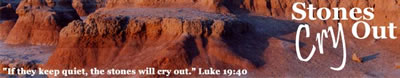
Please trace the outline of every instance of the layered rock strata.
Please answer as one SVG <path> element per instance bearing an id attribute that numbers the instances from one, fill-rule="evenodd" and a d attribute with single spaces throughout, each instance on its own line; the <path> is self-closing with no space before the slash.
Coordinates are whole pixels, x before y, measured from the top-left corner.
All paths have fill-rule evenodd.
<path id="1" fill-rule="evenodd" d="M 74 21 L 62 30 L 60 34 L 60 40 L 55 52 L 51 57 L 47 65 L 48 68 L 55 69 L 74 68 L 72 67 L 85 68 L 97 67 L 102 68 L 144 68 L 148 66 L 154 66 L 155 68 L 172 69 L 189 67 L 193 66 L 210 67 L 221 67 L 225 68 L 236 67 L 253 67 L 260 66 L 257 64 L 253 65 L 254 60 L 242 59 L 247 57 L 236 56 L 235 52 L 231 52 L 225 38 L 240 39 L 251 31 L 249 24 L 233 17 L 217 14 L 201 12 L 196 10 L 188 9 L 177 9 L 177 13 L 172 11 L 176 9 L 128 9 L 134 12 L 113 14 L 120 11 L 112 11 L 95 13 L 90 15 L 86 21 Z M 168 15 L 166 16 L 161 13 L 153 14 L 149 13 L 135 14 L 136 11 L 147 12 L 142 10 L 153 10 L 151 12 L 161 12 L 170 11 L 177 15 L 166 14 Z M 150 14 L 152 16 L 146 16 L 146 14 Z M 128 62 L 124 61 L 131 60 Z"/>

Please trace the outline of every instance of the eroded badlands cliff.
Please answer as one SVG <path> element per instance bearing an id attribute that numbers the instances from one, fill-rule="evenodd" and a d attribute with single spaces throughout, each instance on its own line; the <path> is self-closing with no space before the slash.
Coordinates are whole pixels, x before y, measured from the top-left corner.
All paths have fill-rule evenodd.
<path id="1" fill-rule="evenodd" d="M 98 9 L 104 7 L 105 7 L 106 0 L 72 0 L 72 5 L 80 16 L 85 16 L 89 15 L 89 14 L 94 12 Z"/>
<path id="2" fill-rule="evenodd" d="M 60 40 L 56 51 L 49 61 L 47 67 L 62 69 L 60 68 L 80 67 L 84 68 L 97 67 L 110 68 L 108 67 L 123 68 L 143 68 L 147 66 L 154 66 L 157 68 L 172 69 L 179 68 L 183 68 L 191 66 L 201 66 L 205 67 L 214 66 L 214 63 L 221 63 L 217 60 L 226 60 L 225 62 L 217 65 L 219 67 L 245 67 L 249 66 L 252 67 L 252 61 L 241 59 L 228 49 L 229 45 L 235 45 L 225 43 L 225 38 L 234 39 L 240 39 L 250 32 L 249 24 L 233 17 L 217 14 L 201 12 L 196 10 L 188 9 L 168 9 L 162 8 L 158 9 L 140 8 L 135 9 L 129 9 L 130 12 L 123 12 L 129 10 L 112 10 L 112 12 L 103 12 L 91 14 L 84 22 L 80 21 L 74 21 L 62 30 L 60 36 Z M 261 60 L 257 59 L 253 63 L 263 62 Z M 124 60 L 131 60 L 130 63 L 124 62 Z M 213 47 L 215 46 L 222 46 L 226 48 Z M 136 12 L 145 12 L 143 13 L 134 13 Z M 118 11 L 118 15 L 114 13 Z M 253 57 L 245 56 L 249 58 Z"/>
<path id="3" fill-rule="evenodd" d="M 27 43 L 39 45 L 54 45 L 57 43 L 58 39 L 59 31 L 70 22 L 70 21 L 79 19 L 79 17 L 76 12 L 72 7 L 71 5 L 72 1 L 70 0 L 45 0 L 47 1 L 41 0 L 22 0 L 19 4 L 18 8 L 16 9 L 16 13 L 17 13 L 19 17 L 15 24 L 15 25 L 10 32 L 5 42 L 9 44 L 16 44 Z"/>
<path id="4" fill-rule="evenodd" d="M 303 2 L 307 4 L 313 4 L 315 8 L 324 7 L 342 7 L 347 8 L 360 7 L 374 7 L 375 19 L 367 22 L 373 25 L 387 25 L 390 21 L 399 24 L 400 0 L 22 0 L 16 9 L 16 13 L 19 17 L 15 24 L 12 20 L 8 22 L 3 20 L 0 24 L 0 39 L 5 37 L 8 44 L 16 44 L 27 43 L 41 45 L 57 45 L 56 49 L 45 66 L 50 69 L 85 68 L 90 68 L 94 67 L 103 68 L 136 69 L 148 67 L 154 67 L 160 69 L 177 69 L 195 67 L 207 68 L 211 67 L 219 69 L 249 69 L 248 77 L 263 77 L 267 76 L 278 77 L 317 77 L 321 76 L 338 77 L 395 77 L 399 75 L 393 67 L 400 57 L 398 50 L 399 40 L 376 40 L 369 38 L 364 40 L 354 39 L 351 34 L 346 34 L 349 56 L 354 53 L 363 56 L 379 55 L 378 59 L 363 63 L 348 62 L 346 68 L 340 72 L 333 71 L 328 68 L 340 65 L 342 54 L 341 46 L 337 49 L 331 47 L 331 40 L 326 40 L 325 55 L 316 54 L 310 62 L 302 62 L 297 59 L 294 47 L 295 32 L 299 23 L 309 23 L 312 29 L 311 34 L 315 34 L 322 29 L 332 25 L 336 28 L 338 22 L 343 23 L 345 32 L 351 32 L 351 26 L 356 21 L 350 20 L 317 20 L 291 21 L 292 5 L 296 2 Z M 301 38 L 301 45 L 302 55 L 306 55 L 316 40 L 309 38 Z M 3 5 L 0 12 L 10 13 L 12 7 Z M 80 20 L 78 16 L 89 16 L 84 20 Z M 6 38 L 3 33 L 10 32 Z M 0 19 L 9 18 L 8 14 Z M 3 11 L 3 7 L 8 9 Z"/>

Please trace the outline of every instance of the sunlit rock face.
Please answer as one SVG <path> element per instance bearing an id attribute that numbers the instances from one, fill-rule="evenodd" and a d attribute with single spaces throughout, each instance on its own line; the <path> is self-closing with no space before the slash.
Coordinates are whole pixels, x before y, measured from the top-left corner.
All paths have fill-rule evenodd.
<path id="1" fill-rule="evenodd" d="M 54 45 L 57 43 L 58 39 L 59 31 L 71 21 L 74 20 L 80 19 L 78 15 L 72 6 L 71 7 L 72 1 L 70 0 L 22 0 L 18 6 L 16 10 L 16 14 L 17 13 L 19 17 L 15 24 L 15 25 L 11 30 L 5 42 L 9 44 L 18 44 L 27 43 L 39 45 Z"/>

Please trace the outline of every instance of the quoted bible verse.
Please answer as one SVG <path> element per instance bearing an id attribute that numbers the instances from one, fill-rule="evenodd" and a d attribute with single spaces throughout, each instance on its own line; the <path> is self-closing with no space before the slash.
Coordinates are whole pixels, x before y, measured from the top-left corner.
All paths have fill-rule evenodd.
<path id="1" fill-rule="evenodd" d="M 140 69 L 116 69 L 112 68 L 110 69 L 106 69 L 92 68 L 88 70 L 86 69 L 80 69 L 76 68 L 70 69 L 55 70 L 38 68 L 36 69 L 13 68 L 3 68 L 3 71 L 7 72 L 8 75 L 20 75 L 35 76 L 39 75 L 56 76 L 54 77 L 63 76 L 95 76 L 101 75 L 122 76 L 128 76 L 133 75 L 131 76 L 144 75 L 152 76 L 150 75 L 167 76 L 171 76 L 176 75 L 174 76 L 193 75 L 216 76 L 241 76 L 249 74 L 247 69 L 224 69 L 204 68 L 195 68 L 175 69 L 157 69 L 153 67 L 146 67 L 148 68 Z"/>

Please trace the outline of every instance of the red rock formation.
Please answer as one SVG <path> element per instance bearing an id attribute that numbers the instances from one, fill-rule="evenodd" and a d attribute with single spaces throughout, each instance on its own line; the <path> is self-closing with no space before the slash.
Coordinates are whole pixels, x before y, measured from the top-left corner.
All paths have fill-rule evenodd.
<path id="1" fill-rule="evenodd" d="M 41 0 L 22 0 L 19 5 L 16 11 L 19 16 L 19 18 L 16 23 L 13 29 L 12 29 L 5 42 L 11 44 L 15 44 L 28 43 L 40 45 L 55 45 L 57 42 L 60 29 L 65 26 L 71 21 L 77 19 L 79 19 L 79 17 L 74 10 L 71 5 L 73 1 L 67 0 L 45 0 L 47 1 Z"/>
<path id="2" fill-rule="evenodd" d="M 105 4 L 106 0 L 73 0 L 73 1 L 72 5 L 80 16 L 86 16 L 90 14 L 91 13 L 95 12 L 95 10 L 101 8 L 105 6 Z"/>
<path id="3" fill-rule="evenodd" d="M 281 19 L 289 19 L 292 12 L 291 8 L 293 3 L 298 1 L 313 4 L 318 7 L 343 7 L 347 8 L 358 7 L 375 7 L 375 20 L 367 22 L 374 24 L 379 24 L 391 21 L 397 23 L 399 22 L 398 13 L 399 3 L 395 0 L 380 1 L 376 0 L 108 0 L 105 9 L 98 10 L 90 15 L 85 21 L 74 21 L 66 27 L 62 29 L 56 51 L 51 57 L 46 67 L 52 69 L 60 69 L 77 67 L 80 68 L 89 68 L 93 67 L 104 68 L 113 68 L 134 69 L 148 67 L 153 67 L 165 69 L 175 69 L 191 67 L 211 67 L 224 69 L 228 68 L 239 69 L 244 68 L 255 69 L 254 77 L 263 77 L 267 74 L 282 77 L 282 75 L 297 76 L 297 75 L 306 76 L 311 72 L 325 75 L 328 74 L 360 77 L 353 74 L 363 74 L 370 71 L 358 71 L 363 69 L 352 63 L 349 64 L 356 68 L 345 70 L 351 72 L 338 72 L 330 70 L 328 63 L 337 62 L 340 51 L 329 47 L 323 47 L 328 49 L 326 58 L 318 57 L 310 63 L 300 63 L 296 57 L 293 49 L 294 45 L 292 40 L 286 39 L 294 39 L 293 33 L 296 29 L 298 25 L 293 22 L 283 21 L 265 17 L 263 16 L 270 16 Z M 338 21 L 329 20 L 325 21 L 318 20 L 316 21 L 305 20 L 300 22 L 306 22 L 311 24 L 318 29 L 323 28 L 327 25 L 336 25 Z M 358 40 L 349 38 L 348 43 L 352 49 L 359 47 L 369 48 L 376 43 L 362 43 L 366 40 Z M 354 21 L 342 21 L 348 33 L 349 28 Z M 316 71 L 310 71 L 304 72 L 303 70 L 315 67 L 317 65 Z M 301 41 L 303 42 L 313 44 L 314 39 Z M 309 45 L 306 46 L 301 49 L 309 51 Z M 280 37 L 287 34 L 291 37 Z M 319 69 L 325 65 L 327 69 Z M 250 16 L 254 14 L 259 16 Z M 396 45 L 392 43 L 388 45 Z"/>
<path id="4" fill-rule="evenodd" d="M 104 12 L 91 14 L 85 22 L 79 21 L 74 21 L 62 30 L 60 34 L 60 40 L 55 53 L 51 57 L 47 65 L 48 68 L 56 68 L 58 69 L 76 67 L 84 68 L 95 67 L 101 67 L 106 68 L 111 67 L 122 68 L 131 66 L 135 66 L 132 68 L 143 68 L 146 66 L 153 66 L 157 68 L 173 69 L 174 68 L 182 68 L 192 66 L 213 66 L 213 64 L 208 64 L 202 63 L 208 59 L 213 61 L 205 63 L 220 63 L 218 61 L 223 61 L 225 62 L 215 66 L 221 67 L 225 66 L 230 67 L 252 67 L 252 63 L 245 59 L 241 59 L 232 52 L 224 48 L 216 48 L 219 47 L 228 47 L 223 39 L 228 37 L 233 38 L 240 37 L 250 31 L 248 24 L 232 17 L 215 14 L 206 13 L 202 15 L 196 16 L 198 14 L 190 14 L 184 12 L 192 12 L 197 10 L 184 9 L 179 11 L 184 13 L 177 13 L 177 16 L 157 16 L 155 13 L 152 17 L 147 17 L 144 15 L 132 13 L 135 11 L 140 11 L 140 9 L 130 9 L 131 13 L 126 13 L 129 15 L 124 15 L 124 13 L 119 13 L 116 16 L 114 12 L 119 12 L 114 10 L 110 13 Z M 159 12 L 156 10 L 169 11 L 174 9 L 152 9 L 148 12 Z M 129 63 L 121 61 L 131 59 L 133 60 Z M 197 59 L 204 61 L 193 61 Z M 209 17 L 205 15 L 215 15 Z"/>

